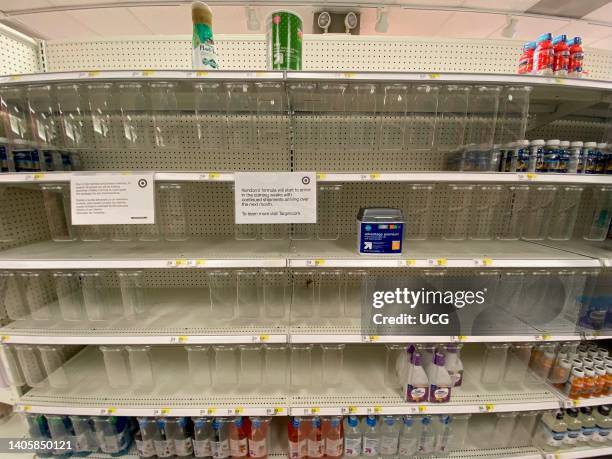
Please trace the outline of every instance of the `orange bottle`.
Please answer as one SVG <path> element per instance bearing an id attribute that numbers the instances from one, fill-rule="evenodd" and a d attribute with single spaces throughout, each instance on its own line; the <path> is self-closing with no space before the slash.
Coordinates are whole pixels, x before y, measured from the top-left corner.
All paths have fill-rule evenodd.
<path id="1" fill-rule="evenodd" d="M 244 423 L 242 417 L 235 417 L 229 425 L 229 436 L 230 454 L 232 458 L 243 458 L 247 456 L 248 452 L 247 436 Z"/>
<path id="2" fill-rule="evenodd" d="M 249 455 L 250 459 L 267 459 L 269 447 L 268 448 L 269 430 L 270 418 L 258 417 L 250 417 L 251 427 L 248 435 Z"/>
<path id="3" fill-rule="evenodd" d="M 607 380 L 607 373 L 605 368 L 601 366 L 594 366 L 595 374 L 595 385 L 594 390 L 592 396 L 594 397 L 598 397 L 602 396 Z"/>
<path id="4" fill-rule="evenodd" d="M 595 383 L 596 381 L 594 368 L 590 367 L 585 367 L 584 370 L 584 374 L 583 389 L 582 398 L 591 398 L 595 390 Z"/>
<path id="5" fill-rule="evenodd" d="M 603 397 L 604 396 L 608 396 L 612 395 L 612 365 L 606 365 L 605 369 L 607 373 L 606 378 L 606 383 L 602 392 Z"/>
<path id="6" fill-rule="evenodd" d="M 569 398 L 574 399 L 578 399 L 582 397 L 584 386 L 584 371 L 581 369 L 576 367 L 572 369 L 571 377 L 568 380 L 566 387 L 566 391 Z"/>

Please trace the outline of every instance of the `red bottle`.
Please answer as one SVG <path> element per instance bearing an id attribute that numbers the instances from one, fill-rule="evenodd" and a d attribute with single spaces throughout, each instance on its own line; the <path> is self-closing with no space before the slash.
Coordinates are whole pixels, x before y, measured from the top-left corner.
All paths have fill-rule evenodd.
<path id="1" fill-rule="evenodd" d="M 554 56 L 553 63 L 553 74 L 556 76 L 567 76 L 569 69 L 569 63 L 570 53 L 569 48 L 567 44 L 567 35 L 560 35 L 555 37 L 553 41 Z"/>
<path id="2" fill-rule="evenodd" d="M 292 417 L 289 419 L 288 430 L 289 452 L 289 459 L 301 459 L 307 457 L 307 436 L 304 431 L 303 424 L 307 424 L 298 417 Z"/>
<path id="3" fill-rule="evenodd" d="M 569 51 L 569 65 L 568 74 L 573 77 L 582 77 L 583 71 L 583 66 L 584 52 L 582 46 L 581 47 L 582 42 L 581 37 L 576 37 L 570 42 Z"/>
<path id="4" fill-rule="evenodd" d="M 544 33 L 538 38 L 534 56 L 533 73 L 540 75 L 552 75 L 554 52 L 552 44 L 552 35 L 549 33 Z"/>
<path id="5" fill-rule="evenodd" d="M 247 435 L 245 426 L 242 417 L 235 417 L 229 425 L 229 438 L 230 454 L 232 458 L 243 458 L 247 456 L 248 452 Z"/>
<path id="6" fill-rule="evenodd" d="M 536 42 L 528 42 L 523 45 L 523 51 L 520 57 L 519 61 L 518 70 L 518 74 L 528 74 L 532 72 L 533 68 L 533 61 L 534 53 L 536 46 Z"/>

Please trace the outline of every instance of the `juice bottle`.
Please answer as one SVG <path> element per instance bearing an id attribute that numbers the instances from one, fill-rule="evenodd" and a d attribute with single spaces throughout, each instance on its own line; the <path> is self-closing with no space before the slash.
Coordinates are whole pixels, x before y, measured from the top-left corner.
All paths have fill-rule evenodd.
<path id="1" fill-rule="evenodd" d="M 542 449 L 546 451 L 553 451 L 561 447 L 567 434 L 567 426 L 563 420 L 565 414 L 561 411 L 555 412 L 546 412 L 542 417 L 538 426 L 537 435 L 537 442 Z"/>
<path id="2" fill-rule="evenodd" d="M 433 403 L 444 403 L 450 400 L 453 383 L 449 374 L 445 367 L 445 356 L 441 353 L 436 353 L 434 359 L 434 366 L 431 371 L 429 395 L 429 401 Z"/>
<path id="3" fill-rule="evenodd" d="M 567 428 L 567 434 L 563 441 L 564 444 L 571 447 L 576 445 L 581 434 L 582 430 L 582 423 L 578 417 L 579 411 L 575 408 L 567 409 L 563 420 L 566 424 Z"/>
<path id="4" fill-rule="evenodd" d="M 578 78 L 582 77 L 583 73 L 583 65 L 584 53 L 582 47 L 582 42 L 581 37 L 574 37 L 569 44 L 569 58 L 568 75 L 574 77 Z"/>
<path id="5" fill-rule="evenodd" d="M 606 383 L 602 392 L 602 396 L 607 396 L 612 395 L 612 365 L 606 365 L 605 368 L 607 373 L 606 378 Z"/>
<path id="6" fill-rule="evenodd" d="M 250 458 L 265 459 L 268 457 L 268 448 L 269 430 L 270 418 L 262 417 L 251 417 L 250 420 L 251 427 L 248 435 L 248 450 Z"/>
<path id="7" fill-rule="evenodd" d="M 567 44 L 567 35 L 560 35 L 555 37 L 553 41 L 554 58 L 553 59 L 553 74 L 556 76 L 565 76 L 568 74 L 569 64 L 569 58 L 570 54 L 568 45 Z"/>
<path id="8" fill-rule="evenodd" d="M 598 348 L 599 356 L 599 357 L 604 358 L 609 357 L 609 352 L 607 349 L 603 348 Z"/>
<path id="9" fill-rule="evenodd" d="M 362 434 L 357 416 L 349 416 L 345 419 L 344 428 L 344 455 L 347 457 L 357 457 L 361 455 L 362 449 Z"/>
<path id="10" fill-rule="evenodd" d="M 365 423 L 363 437 L 363 455 L 369 457 L 377 457 L 380 453 L 380 432 L 376 416 L 368 415 L 365 420 Z"/>
<path id="11" fill-rule="evenodd" d="M 300 459 L 307 456 L 307 440 L 306 436 L 302 435 L 302 431 L 301 427 L 302 421 L 300 417 L 292 417 L 289 419 L 288 430 L 289 454 L 289 459 Z"/>
<path id="12" fill-rule="evenodd" d="M 584 373 L 583 387 L 582 396 L 581 398 L 592 398 L 595 388 L 595 370 L 591 367 L 587 367 L 583 369 Z"/>
<path id="13" fill-rule="evenodd" d="M 434 452 L 435 436 L 435 431 L 433 426 L 432 417 L 427 415 L 419 417 L 419 422 L 420 428 L 418 440 L 418 454 L 430 454 Z"/>
<path id="14" fill-rule="evenodd" d="M 533 73 L 540 75 L 552 75 L 553 62 L 554 52 L 552 42 L 552 35 L 549 33 L 543 33 L 537 40 L 534 55 Z"/>
<path id="15" fill-rule="evenodd" d="M 593 416 L 595 418 L 596 430 L 592 438 L 593 444 L 597 445 L 601 445 L 602 443 L 606 443 L 610 441 L 610 434 L 612 427 L 612 419 L 610 416 L 610 407 L 606 405 L 601 405 L 594 411 Z"/>
<path id="16" fill-rule="evenodd" d="M 555 364 L 555 365 L 550 373 L 548 380 L 551 384 L 560 390 L 564 388 L 567 381 L 570 375 L 571 371 L 571 363 L 566 359 L 558 359 Z"/>
<path id="17" fill-rule="evenodd" d="M 593 436 L 596 430 L 596 421 L 592 413 L 592 407 L 582 407 L 580 410 L 579 420 L 581 421 L 582 425 L 581 434 L 578 440 L 579 444 L 587 444 L 592 442 Z"/>
<path id="18" fill-rule="evenodd" d="M 528 74 L 532 73 L 534 60 L 534 52 L 536 48 L 536 42 L 528 42 L 523 45 L 523 50 L 521 55 L 519 59 L 518 70 L 518 74 Z"/>
<path id="19" fill-rule="evenodd" d="M 344 441 L 343 437 L 342 420 L 342 416 L 332 416 L 323 419 L 324 429 L 323 427 L 324 437 L 324 442 L 325 456 L 333 458 L 338 458 L 342 456 L 343 452 L 343 447 Z"/>
<path id="20" fill-rule="evenodd" d="M 324 443 L 322 434 L 321 423 L 321 418 L 315 415 L 310 421 L 310 430 L 307 437 L 307 458 L 319 458 L 323 457 L 324 451 Z"/>
<path id="21" fill-rule="evenodd" d="M 229 444 L 231 457 L 238 458 L 246 457 L 248 452 L 247 438 L 245 426 L 242 417 L 235 417 L 229 425 Z"/>
<path id="22" fill-rule="evenodd" d="M 598 397 L 602 396 L 607 380 L 607 374 L 606 369 L 602 366 L 594 366 L 595 374 L 595 383 L 593 392 L 591 397 Z"/>
<path id="23" fill-rule="evenodd" d="M 578 367 L 574 367 L 568 380 L 566 384 L 566 388 L 565 390 L 569 398 L 573 399 L 577 399 L 581 398 L 583 393 L 584 387 L 584 371 Z"/>

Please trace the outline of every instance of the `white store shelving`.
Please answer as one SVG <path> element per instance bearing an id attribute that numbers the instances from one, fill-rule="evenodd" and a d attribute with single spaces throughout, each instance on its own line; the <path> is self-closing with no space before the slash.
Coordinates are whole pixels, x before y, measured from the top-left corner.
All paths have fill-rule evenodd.
<path id="1" fill-rule="evenodd" d="M 32 389 L 21 398 L 16 409 L 22 411 L 45 413 L 72 414 L 144 416 L 163 415 L 168 416 L 221 415 L 326 415 L 357 414 L 481 413 L 554 409 L 559 408 L 560 400 L 557 394 L 542 382 L 535 379 L 525 386 L 507 387 L 502 384 L 485 388 L 479 384 L 481 367 L 480 356 L 469 353 L 464 354 L 465 370 L 464 385 L 453 393 L 448 404 L 412 404 L 404 402 L 400 390 L 387 387 L 384 383 L 384 347 L 373 347 L 345 348 L 343 375 L 341 385 L 334 387 L 324 387 L 320 379 L 320 366 L 313 357 L 312 385 L 307 387 L 280 385 L 276 387 L 264 384 L 250 385 L 248 375 L 246 383 L 193 387 L 187 373 L 186 355 L 183 350 L 176 347 L 155 348 L 153 356 L 154 371 L 158 378 L 155 387 L 151 391 L 132 389 L 112 389 L 108 384 L 101 354 L 95 347 L 88 347 L 65 365 L 65 371 L 72 385 L 68 388 L 41 387 Z"/>

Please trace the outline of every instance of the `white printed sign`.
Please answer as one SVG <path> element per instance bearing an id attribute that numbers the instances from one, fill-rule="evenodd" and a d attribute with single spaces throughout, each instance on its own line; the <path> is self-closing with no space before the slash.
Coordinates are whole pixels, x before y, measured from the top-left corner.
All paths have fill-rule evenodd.
<path id="1" fill-rule="evenodd" d="M 155 186 L 153 173 L 73 173 L 71 180 L 71 206 L 72 224 L 77 225 L 134 224 L 155 224 Z"/>
<path id="2" fill-rule="evenodd" d="M 276 224 L 299 223 L 316 223 L 316 172 L 288 172 L 244 173 L 240 172 L 235 174 L 235 224 Z"/>

